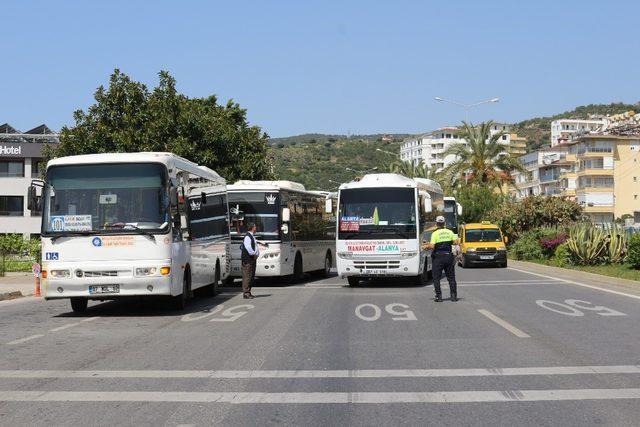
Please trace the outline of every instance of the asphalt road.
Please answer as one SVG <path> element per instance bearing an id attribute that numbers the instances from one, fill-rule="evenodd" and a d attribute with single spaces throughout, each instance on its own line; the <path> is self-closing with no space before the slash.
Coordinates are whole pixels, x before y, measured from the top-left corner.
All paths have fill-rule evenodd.
<path id="1" fill-rule="evenodd" d="M 255 300 L 243 300 L 237 288 L 226 288 L 217 298 L 196 298 L 185 313 L 172 312 L 166 304 L 155 301 L 126 301 L 93 303 L 84 316 L 72 314 L 68 301 L 47 302 L 32 298 L 0 303 L 0 425 L 170 425 L 446 425 L 639 425 L 640 415 L 640 299 L 624 292 L 613 293 L 512 269 L 458 269 L 460 302 L 433 303 L 431 286 L 419 287 L 397 281 L 368 283 L 353 289 L 337 277 L 287 286 L 274 281 L 261 283 L 254 291 Z"/>

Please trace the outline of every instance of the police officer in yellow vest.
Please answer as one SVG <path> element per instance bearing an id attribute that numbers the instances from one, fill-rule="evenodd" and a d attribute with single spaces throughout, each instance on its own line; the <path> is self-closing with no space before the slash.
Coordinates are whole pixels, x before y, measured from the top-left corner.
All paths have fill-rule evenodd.
<path id="1" fill-rule="evenodd" d="M 456 260 L 453 251 L 453 245 L 459 243 L 458 235 L 445 227 L 445 218 L 439 215 L 436 219 L 437 229 L 432 233 L 430 243 L 425 246 L 432 250 L 432 273 L 435 296 L 434 301 L 438 302 L 442 302 L 442 296 L 440 283 L 443 270 L 449 283 L 451 300 L 453 302 L 457 301 L 457 285 L 455 277 L 455 268 Z"/>

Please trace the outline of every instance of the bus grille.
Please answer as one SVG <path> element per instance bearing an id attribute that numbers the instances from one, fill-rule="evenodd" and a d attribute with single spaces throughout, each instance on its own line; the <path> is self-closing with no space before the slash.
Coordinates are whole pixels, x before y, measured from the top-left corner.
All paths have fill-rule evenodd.
<path id="1" fill-rule="evenodd" d="M 359 269 L 398 269 L 400 266 L 400 261 L 374 260 L 368 261 L 354 261 L 354 268 Z"/>
<path id="2" fill-rule="evenodd" d="M 85 271 L 84 273 L 84 277 L 88 277 L 92 278 L 97 277 L 115 277 L 119 276 L 118 271 Z"/>

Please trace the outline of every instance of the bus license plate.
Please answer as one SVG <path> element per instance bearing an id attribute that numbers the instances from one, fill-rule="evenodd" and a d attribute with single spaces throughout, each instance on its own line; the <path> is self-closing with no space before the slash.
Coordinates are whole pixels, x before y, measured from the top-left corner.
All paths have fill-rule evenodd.
<path id="1" fill-rule="evenodd" d="M 484 260 L 490 260 L 494 259 L 494 256 L 492 255 L 484 255 L 479 257 L 481 258 L 479 259 Z"/>
<path id="2" fill-rule="evenodd" d="M 90 286 L 89 289 L 89 293 L 92 294 L 106 294 L 119 293 L 119 287 L 118 283 L 113 285 L 98 285 Z"/>
<path id="3" fill-rule="evenodd" d="M 373 276 L 380 275 L 386 275 L 387 271 L 383 269 L 375 269 L 371 270 L 361 270 L 361 273 L 365 275 L 369 275 Z"/>

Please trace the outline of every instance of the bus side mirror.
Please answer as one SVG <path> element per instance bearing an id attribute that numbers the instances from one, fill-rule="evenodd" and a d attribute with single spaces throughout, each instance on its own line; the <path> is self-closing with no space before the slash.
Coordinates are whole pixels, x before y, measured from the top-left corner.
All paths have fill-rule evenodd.
<path id="1" fill-rule="evenodd" d="M 36 188 L 33 184 L 29 186 L 28 191 L 28 199 L 27 206 L 30 211 L 39 211 L 40 200 L 37 195 L 37 190 Z"/>
<path id="2" fill-rule="evenodd" d="M 325 213 L 329 214 L 333 212 L 333 207 L 332 200 L 328 198 L 325 201 Z"/>
<path id="3" fill-rule="evenodd" d="M 201 203 L 202 205 L 206 205 L 207 201 L 207 196 L 205 192 L 202 192 L 201 195 Z"/>
<path id="4" fill-rule="evenodd" d="M 286 224 L 282 224 L 281 229 L 282 233 L 286 235 L 287 234 L 289 233 L 289 226 Z"/>
<path id="5" fill-rule="evenodd" d="M 457 207 L 457 215 L 460 216 L 462 215 L 463 211 L 462 205 L 460 203 L 456 203 Z"/>
<path id="6" fill-rule="evenodd" d="M 171 187 L 169 191 L 170 203 L 173 206 L 177 206 L 178 204 L 178 189 L 175 187 Z"/>
<path id="7" fill-rule="evenodd" d="M 429 198 L 425 198 L 424 200 L 424 204 L 423 208 L 425 213 L 430 213 L 433 211 L 432 200 Z"/>
<path id="8" fill-rule="evenodd" d="M 282 211 L 282 222 L 290 222 L 290 209 L 288 208 L 283 208 Z"/>

